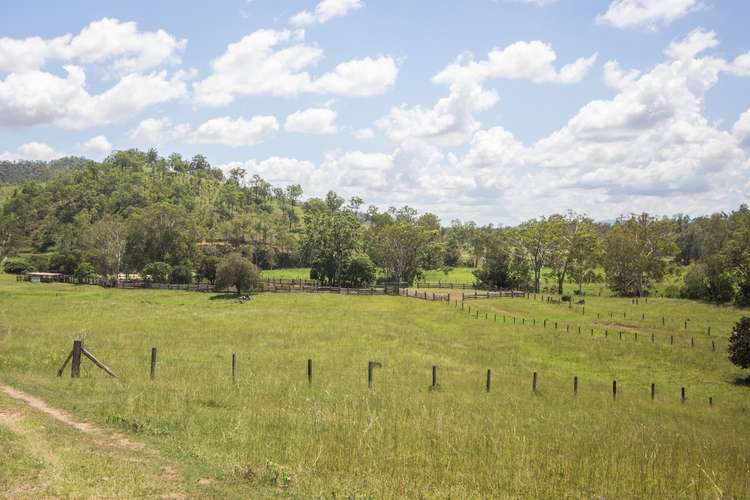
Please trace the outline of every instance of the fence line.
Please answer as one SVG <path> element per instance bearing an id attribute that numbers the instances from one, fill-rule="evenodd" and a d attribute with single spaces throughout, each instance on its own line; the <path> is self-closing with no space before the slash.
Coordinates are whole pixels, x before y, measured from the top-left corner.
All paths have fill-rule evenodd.
<path id="1" fill-rule="evenodd" d="M 169 363 L 173 365 L 175 361 L 185 364 L 180 358 L 157 356 L 157 347 L 151 347 L 150 352 L 150 362 L 148 366 L 149 379 L 153 382 L 159 379 L 160 366 Z M 236 386 L 240 369 L 240 363 L 236 352 L 231 352 L 231 361 L 227 369 L 227 382 Z M 306 363 L 300 363 L 300 380 L 306 380 L 309 386 L 314 386 L 313 373 L 313 358 L 306 358 Z M 383 368 L 382 362 L 374 361 L 368 361 L 366 382 L 370 390 L 375 389 L 376 381 L 374 374 L 376 368 Z M 438 384 L 438 365 L 432 365 L 429 371 L 425 371 L 425 380 L 431 373 L 431 385 L 427 387 L 428 393 L 437 390 L 444 390 L 443 384 Z M 537 371 L 532 371 L 531 376 L 530 392 L 533 397 L 538 396 L 542 387 L 542 379 Z M 579 396 L 580 389 L 587 387 L 581 384 L 582 380 L 577 375 L 572 377 L 572 388 L 571 395 L 575 398 Z M 487 393 L 491 393 L 492 370 L 488 368 L 482 384 L 477 384 Z M 80 378 L 81 359 L 79 355 L 71 366 L 71 378 Z M 656 384 L 652 381 L 649 386 L 643 386 L 644 394 L 650 386 L 650 400 L 654 401 L 656 397 Z M 685 404 L 687 400 L 687 390 L 685 386 L 681 386 L 678 393 L 680 403 Z M 617 379 L 613 379 L 612 384 L 612 400 L 617 401 L 618 391 Z M 82 340 L 73 340 L 73 350 L 85 351 Z M 713 396 L 708 396 L 708 406 L 714 406 Z M 60 376 L 65 367 L 65 363 L 56 375 Z M 599 385 L 601 381 L 593 380 L 591 385 Z M 388 371 L 384 371 L 379 377 L 387 376 Z M 144 358 L 148 351 L 144 351 Z M 481 381 L 481 377 L 476 378 Z"/>

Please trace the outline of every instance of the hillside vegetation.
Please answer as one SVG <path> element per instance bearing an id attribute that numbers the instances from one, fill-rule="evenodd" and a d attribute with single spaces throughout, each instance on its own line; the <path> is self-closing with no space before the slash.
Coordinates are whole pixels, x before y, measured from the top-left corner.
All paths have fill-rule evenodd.
<path id="1" fill-rule="evenodd" d="M 596 222 L 591 216 L 569 212 L 528 220 L 514 227 L 479 226 L 472 221 L 443 223 L 437 216 L 406 207 L 383 209 L 366 205 L 360 197 L 345 200 L 331 190 L 324 198 L 304 197 L 301 185 L 277 187 L 239 168 L 226 173 L 212 167 L 201 154 L 187 160 L 176 154 L 163 158 L 154 151 L 118 151 L 100 163 L 73 159 L 33 167 L 19 163 L 14 166 L 34 172 L 16 176 L 29 179 L 2 194 L 0 210 L 0 262 L 6 257 L 5 271 L 17 273 L 30 270 L 53 271 L 85 278 L 114 276 L 121 272 L 138 273 L 150 280 L 184 283 L 196 280 L 215 282 L 218 267 L 234 253 L 262 270 L 310 269 L 294 272 L 295 277 L 313 278 L 329 286 L 369 286 L 378 280 L 405 282 L 461 280 L 487 288 L 514 288 L 533 291 L 555 290 L 559 294 L 581 294 L 603 288 L 618 296 L 644 296 L 656 293 L 720 303 L 750 304 L 750 210 L 744 205 L 732 212 L 694 218 L 678 215 L 667 219 L 644 213 L 624 215 L 611 224 Z"/>

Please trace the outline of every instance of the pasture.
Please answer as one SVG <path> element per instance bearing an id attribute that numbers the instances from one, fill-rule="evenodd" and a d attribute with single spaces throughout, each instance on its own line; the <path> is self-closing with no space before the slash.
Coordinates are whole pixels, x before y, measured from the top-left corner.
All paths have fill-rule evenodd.
<path id="1" fill-rule="evenodd" d="M 678 497 L 747 497 L 750 492 L 750 449 L 747 375 L 726 361 L 726 337 L 743 310 L 670 299 L 650 299 L 648 303 L 608 297 L 588 297 L 585 308 L 517 298 L 467 300 L 464 305 L 399 297 L 354 297 L 324 294 L 260 294 L 245 304 L 207 294 L 169 291 L 105 289 L 91 286 L 17 283 L 10 277 L 0 275 L 0 382 L 27 391 L 80 418 L 148 444 L 180 474 L 182 494 L 199 497 L 539 497 L 673 498 Z M 0 466 L 0 484 L 7 488 L 42 481 L 50 459 L 18 444 L 26 437 L 0 422 L 0 441 L 13 451 Z M 119 375 L 114 380 L 84 360 L 81 379 L 54 376 L 76 338 L 81 337 L 87 348 Z M 83 494 L 101 481 L 107 461 L 73 459 L 70 453 L 57 460 L 63 477 L 84 476 Z M 76 495 L 75 485 L 54 476 L 43 495 Z M 159 348 L 155 379 L 149 380 L 150 348 Z M 368 389 L 367 362 L 381 362 Z M 231 357 L 237 355 L 237 384 L 232 384 Z M 150 486 L 154 469 L 139 472 Z M 312 383 L 308 382 L 307 359 L 312 359 Z M 532 392 L 532 373 L 538 373 L 536 392 Z M 432 366 L 437 366 L 437 385 L 432 384 Z M 491 386 L 487 391 L 487 369 L 491 369 Z M 13 404 L 3 397 L 0 408 Z"/>

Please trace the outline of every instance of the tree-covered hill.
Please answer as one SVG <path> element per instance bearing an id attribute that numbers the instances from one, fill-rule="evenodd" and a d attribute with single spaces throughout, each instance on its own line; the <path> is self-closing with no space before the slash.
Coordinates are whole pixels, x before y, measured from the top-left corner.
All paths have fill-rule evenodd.
<path id="1" fill-rule="evenodd" d="M 80 157 L 65 157 L 59 159 L 48 161 L 28 161 L 24 160 L 12 161 L 0 161 L 0 184 L 18 184 L 28 181 L 45 181 L 50 179 L 59 173 L 74 167 L 82 165 L 90 161 Z"/>
<path id="2" fill-rule="evenodd" d="M 26 256 L 26 261 L 5 262 L 15 273 L 31 267 L 71 274 L 112 276 L 123 271 L 180 282 L 197 278 L 213 280 L 221 260 L 239 254 L 260 268 L 310 267 L 311 276 L 327 284 L 368 285 L 378 277 L 411 283 L 427 271 L 463 266 L 476 268 L 476 281 L 485 287 L 516 287 L 539 291 L 541 278 L 552 279 L 559 294 L 565 283 L 574 283 L 581 294 L 586 283 L 605 281 L 614 294 L 647 295 L 671 273 L 682 281 L 669 290 L 670 295 L 750 305 L 750 211 L 744 204 L 735 211 L 694 218 L 680 216 L 659 218 L 645 213 L 622 216 L 613 223 L 596 222 L 589 216 L 568 212 L 530 220 L 515 227 L 480 226 L 455 219 L 445 226 L 435 215 L 404 207 L 381 211 L 356 196 L 347 202 L 331 190 L 325 198 L 303 198 L 300 185 L 277 187 L 238 168 L 226 174 L 198 155 L 187 161 L 177 154 L 162 158 L 156 151 L 127 150 L 114 153 L 102 162 L 75 160 L 46 181 L 28 180 L 3 192 L 0 201 L 0 262 L 7 256 Z"/>

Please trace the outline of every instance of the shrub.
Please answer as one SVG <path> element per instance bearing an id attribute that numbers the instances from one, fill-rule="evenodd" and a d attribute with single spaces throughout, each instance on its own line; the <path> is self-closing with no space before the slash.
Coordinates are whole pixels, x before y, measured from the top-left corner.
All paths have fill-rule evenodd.
<path id="1" fill-rule="evenodd" d="M 742 317 L 736 324 L 729 339 L 729 358 L 732 363 L 744 369 L 750 368 L 750 318 L 746 317 Z"/>
<path id="2" fill-rule="evenodd" d="M 41 271 L 45 272 L 50 270 L 50 256 L 46 254 L 34 254 L 29 257 L 29 262 L 32 267 L 37 271 Z"/>
<path id="3" fill-rule="evenodd" d="M 79 264 L 75 270 L 73 274 L 74 277 L 81 280 L 84 279 L 92 278 L 96 276 L 96 271 L 92 264 L 84 261 Z"/>
<path id="4" fill-rule="evenodd" d="M 145 279 L 159 283 L 167 283 L 172 271 L 172 266 L 164 262 L 152 262 L 144 266 L 142 273 L 144 275 Z"/>
<path id="5" fill-rule="evenodd" d="M 181 265 L 177 265 L 172 268 L 170 275 L 170 279 L 171 283 L 180 284 L 187 284 L 191 283 L 193 278 L 192 271 L 188 266 Z"/>
<path id="6" fill-rule="evenodd" d="M 216 283 L 218 287 L 223 288 L 234 287 L 238 296 L 242 290 L 250 290 L 255 288 L 259 285 L 260 279 L 260 273 L 257 267 L 249 260 L 236 253 L 228 256 L 221 260 L 217 270 Z"/>
<path id="7" fill-rule="evenodd" d="M 28 272 L 34 271 L 34 267 L 26 261 L 21 259 L 7 258 L 3 266 L 4 272 L 11 274 L 22 274 Z"/>
<path id="8" fill-rule="evenodd" d="M 351 259 L 344 272 L 343 281 L 355 287 L 363 287 L 371 285 L 375 280 L 377 273 L 377 268 L 368 255 L 360 255 Z"/>
<path id="9" fill-rule="evenodd" d="M 569 295 L 564 295 L 562 296 L 561 297 L 561 301 L 564 302 L 571 302 L 571 296 Z"/>
<path id="10" fill-rule="evenodd" d="M 81 262 L 81 255 L 77 252 L 65 252 L 52 255 L 49 262 L 49 270 L 53 272 L 57 272 L 68 275 L 73 275 Z"/>
<path id="11" fill-rule="evenodd" d="M 217 270 L 220 260 L 218 257 L 211 255 L 204 257 L 201 262 L 197 272 L 198 279 L 204 279 L 213 285 L 215 283 Z"/>

